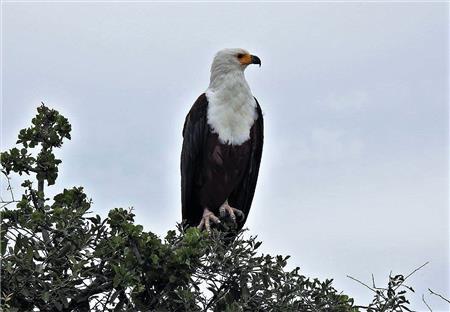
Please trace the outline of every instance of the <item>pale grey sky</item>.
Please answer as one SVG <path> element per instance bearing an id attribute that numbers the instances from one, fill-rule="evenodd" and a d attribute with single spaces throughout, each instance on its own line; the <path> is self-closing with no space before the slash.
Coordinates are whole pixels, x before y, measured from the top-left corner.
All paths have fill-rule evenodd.
<path id="1" fill-rule="evenodd" d="M 180 220 L 179 161 L 184 117 L 197 96 L 208 87 L 210 63 L 215 52 L 226 47 L 243 47 L 262 58 L 262 67 L 248 67 L 246 78 L 264 110 L 266 138 L 259 183 L 247 227 L 263 241 L 262 251 L 293 256 L 289 264 L 300 267 L 307 276 L 335 279 L 335 287 L 356 298 L 359 304 L 368 304 L 373 294 L 347 278 L 347 274 L 369 282 L 373 272 L 381 287 L 390 273 L 408 273 L 428 260 L 430 264 L 411 278 L 410 283 L 418 292 L 411 299 L 416 310 L 427 310 L 420 299 L 429 287 L 449 296 L 448 129 L 448 3 L 292 3 L 3 3 L 3 48 L 2 149 L 12 147 L 19 129 L 27 126 L 41 100 L 68 117 L 73 126 L 73 139 L 65 144 L 59 155 L 63 159 L 57 188 L 83 185 L 94 202 L 93 211 L 104 215 L 113 207 L 134 206 L 138 222 L 157 234 L 163 234 Z M 436 310 L 448 311 L 449 307 L 438 299 L 427 295 L 427 300 Z"/>

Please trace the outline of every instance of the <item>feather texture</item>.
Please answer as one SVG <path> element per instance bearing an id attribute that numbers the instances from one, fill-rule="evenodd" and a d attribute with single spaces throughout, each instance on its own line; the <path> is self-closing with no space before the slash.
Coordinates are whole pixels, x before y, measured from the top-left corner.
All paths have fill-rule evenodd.
<path id="1" fill-rule="evenodd" d="M 208 99 L 203 93 L 194 104 L 186 118 L 183 131 L 183 145 L 181 157 L 181 182 L 182 204 L 182 218 L 191 226 L 196 226 L 200 222 L 204 207 L 217 214 L 220 206 L 227 200 L 234 207 L 243 211 L 247 218 L 255 191 L 262 152 L 263 142 L 263 115 L 255 98 L 256 111 L 256 121 L 249 130 L 249 139 L 239 145 L 234 145 L 221 142 L 216 134 L 207 123 Z M 240 229 L 245 224 L 245 219 L 237 225 Z"/>
<path id="2" fill-rule="evenodd" d="M 206 96 L 208 100 L 207 121 L 214 133 L 217 133 L 221 142 L 234 145 L 240 145 L 249 139 L 250 129 L 257 117 L 256 110 L 256 103 L 249 86 L 245 78 L 244 71 L 245 67 L 237 59 L 235 55 L 241 53 L 245 54 L 249 52 L 242 49 L 226 49 L 219 52 L 214 59 L 211 69 L 211 79 L 210 84 L 206 92 Z"/>

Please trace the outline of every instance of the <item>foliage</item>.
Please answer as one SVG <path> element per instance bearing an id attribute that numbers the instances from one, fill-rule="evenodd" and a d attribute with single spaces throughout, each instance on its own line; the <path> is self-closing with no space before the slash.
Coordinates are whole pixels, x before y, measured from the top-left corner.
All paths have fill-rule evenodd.
<path id="1" fill-rule="evenodd" d="M 19 134 L 17 144 L 21 143 L 23 147 L 21 149 L 15 148 L 1 154 L 1 163 L 7 175 L 12 171 L 20 174 L 34 172 L 38 181 L 47 181 L 49 186 L 54 184 L 58 174 L 58 166 L 62 161 L 54 157 L 53 148 L 60 148 L 65 138 L 70 139 L 71 126 L 66 118 L 61 115 L 56 111 L 48 108 L 43 104 L 37 108 L 38 114 L 32 120 L 32 126 L 21 130 Z M 28 150 L 39 145 L 41 146 L 39 154 L 35 157 L 31 156 Z"/>
<path id="2" fill-rule="evenodd" d="M 363 285 L 374 293 L 374 297 L 371 303 L 365 307 L 359 307 L 369 312 L 387 311 L 392 312 L 413 311 L 408 307 L 409 303 L 406 297 L 408 291 L 414 292 L 413 288 L 405 284 L 405 281 L 416 272 L 428 264 L 427 262 L 416 269 L 406 276 L 400 275 L 401 274 L 395 275 L 390 274 L 387 288 L 381 287 L 376 287 L 373 275 L 372 276 L 372 287 L 348 275 L 348 277 Z"/>
<path id="3" fill-rule="evenodd" d="M 302 276 L 298 268 L 286 270 L 288 257 L 266 255 L 256 252 L 261 244 L 255 237 L 244 238 L 243 232 L 235 233 L 236 237 L 230 240 L 230 234 L 214 230 L 210 233 L 201 232 L 195 228 L 183 229 L 180 225 L 176 231 L 169 231 L 163 239 L 135 224 L 133 211 L 120 208 L 112 209 L 106 218 L 90 214 L 91 203 L 81 187 L 65 189 L 51 200 L 45 197 L 44 182 L 50 185 L 56 182 L 60 160 L 55 158 L 53 149 L 61 147 L 65 138 L 70 139 L 71 126 L 67 120 L 56 111 L 41 105 L 30 128 L 21 130 L 17 143 L 22 145 L 21 149 L 15 148 L 1 154 L 2 171 L 9 183 L 9 173 L 35 174 L 38 186 L 28 179 L 23 183 L 24 193 L 19 200 L 15 200 L 13 192 L 11 201 L 2 201 L 1 220 L 1 274 L 2 280 L 1 301 L 4 311 L 139 311 L 359 311 L 352 299 L 333 288 L 331 280 L 320 281 Z M 401 279 L 398 275 L 391 280 L 387 296 L 397 303 L 379 310 L 385 297 L 378 295 L 366 311 L 404 311 L 407 302 L 402 293 L 396 293 L 396 285 Z M 40 148 L 34 157 L 33 148 Z M 14 203 L 17 207 L 9 208 Z"/>
<path id="4" fill-rule="evenodd" d="M 409 303 L 405 296 L 407 289 L 414 292 L 413 288 L 404 284 L 406 278 L 402 275 L 398 275 L 392 276 L 392 273 L 389 277 L 388 288 L 378 288 L 376 289 L 374 298 L 372 302 L 368 307 L 367 312 L 384 311 L 411 311 L 407 306 Z M 397 292 L 397 288 L 398 289 L 403 286 L 405 288 Z"/>

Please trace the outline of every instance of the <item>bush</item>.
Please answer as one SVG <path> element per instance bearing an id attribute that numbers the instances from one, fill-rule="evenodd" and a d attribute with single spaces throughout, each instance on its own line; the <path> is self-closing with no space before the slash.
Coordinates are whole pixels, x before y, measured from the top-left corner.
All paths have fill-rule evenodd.
<path id="1" fill-rule="evenodd" d="M 51 200 L 45 197 L 45 182 L 49 185 L 56 183 L 60 161 L 52 151 L 62 146 L 64 139 L 70 139 L 71 126 L 66 118 L 42 104 L 30 128 L 21 130 L 17 143 L 22 145 L 1 154 L 2 171 L 9 186 L 10 172 L 34 176 L 36 181 L 26 180 L 22 185 L 24 192 L 20 199 L 16 200 L 11 190 L 11 200 L 2 200 L 1 219 L 1 274 L 2 280 L 1 301 L 4 311 L 267 311 L 359 311 L 352 299 L 332 288 L 332 280 L 319 281 L 301 275 L 299 269 L 286 270 L 288 257 L 266 255 L 256 252 L 261 243 L 254 237 L 244 238 L 243 231 L 236 233 L 235 239 L 230 240 L 227 233 L 213 231 L 209 234 L 193 228 L 185 229 L 180 226 L 175 231 L 169 231 L 163 239 L 135 224 L 133 210 L 118 208 L 111 210 L 106 218 L 90 214 L 91 203 L 81 187 L 65 189 Z M 388 304 L 380 294 L 369 307 L 359 307 L 373 312 L 380 306 L 386 311 L 402 311 L 408 301 L 399 294 L 395 290 L 388 293 Z M 395 277 L 394 282 L 402 279 Z"/>

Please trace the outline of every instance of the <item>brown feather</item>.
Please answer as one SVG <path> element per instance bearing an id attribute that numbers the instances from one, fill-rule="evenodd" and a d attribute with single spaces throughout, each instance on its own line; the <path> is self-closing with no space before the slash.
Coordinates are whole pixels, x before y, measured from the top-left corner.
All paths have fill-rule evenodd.
<path id="1" fill-rule="evenodd" d="M 263 141 L 263 117 L 258 103 L 257 106 L 258 118 L 250 130 L 250 139 L 240 145 L 231 145 L 222 143 L 219 139 L 217 134 L 213 133 L 207 123 L 206 119 L 208 102 L 206 97 L 203 93 L 194 104 L 186 118 L 183 130 L 183 145 L 181 159 L 182 218 L 191 226 L 196 226 L 200 222 L 204 207 L 206 207 L 217 215 L 222 204 L 228 199 L 231 206 L 243 211 L 245 215 L 245 219 L 238 223 L 238 229 L 242 228 L 247 218 L 255 191 L 262 151 Z"/>

